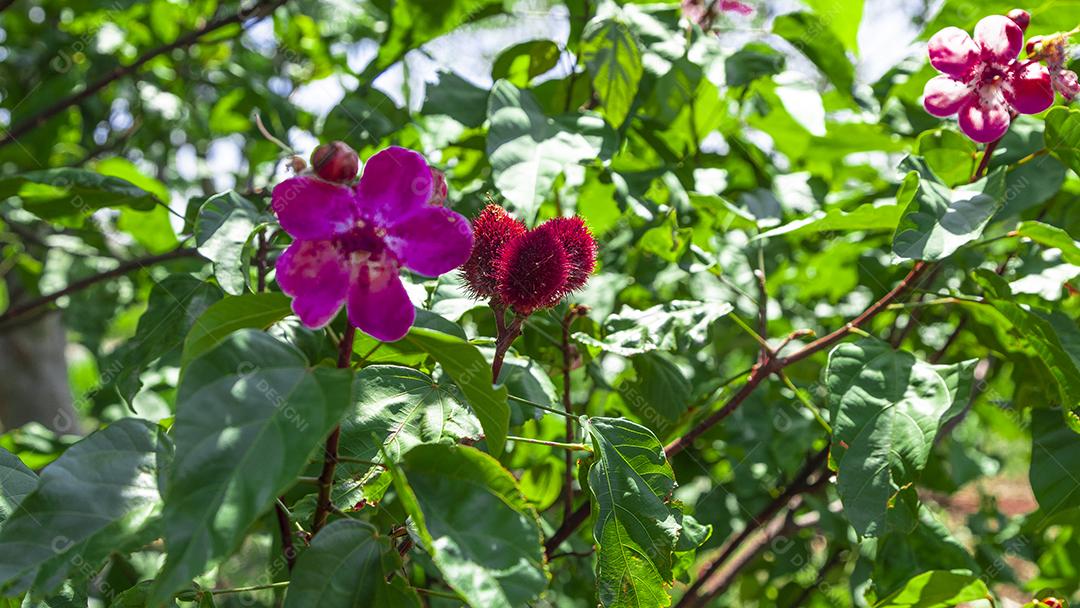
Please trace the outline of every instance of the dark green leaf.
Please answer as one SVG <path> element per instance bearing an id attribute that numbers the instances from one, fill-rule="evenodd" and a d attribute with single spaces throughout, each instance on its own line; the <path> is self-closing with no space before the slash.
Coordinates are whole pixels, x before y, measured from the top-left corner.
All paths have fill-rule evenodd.
<path id="1" fill-rule="evenodd" d="M 0 447 L 0 524 L 14 513 L 24 498 L 38 486 L 38 477 L 15 455 Z"/>
<path id="2" fill-rule="evenodd" d="M 291 313 L 290 298 L 283 294 L 273 292 L 227 297 L 212 304 L 196 319 L 184 341 L 181 363 L 184 364 L 210 350 L 234 331 L 245 328 L 265 329 Z"/>
<path id="3" fill-rule="evenodd" d="M 594 90 L 599 98 L 604 115 L 613 126 L 620 127 L 629 115 L 644 71 L 641 52 L 634 37 L 627 24 L 616 15 L 596 18 L 586 26 L 581 51 L 582 57 L 592 78 Z"/>
<path id="4" fill-rule="evenodd" d="M 776 18 L 773 24 L 773 32 L 786 40 L 809 58 L 836 87 L 843 95 L 850 95 L 854 84 L 854 69 L 852 64 L 844 54 L 844 46 L 834 33 L 829 23 L 817 15 L 806 13 L 789 13 Z"/>
<path id="5" fill-rule="evenodd" d="M 513 46 L 502 52 L 496 59 L 492 67 L 492 80 L 504 79 L 518 87 L 526 87 L 532 79 L 547 72 L 556 66 L 560 55 L 559 46 L 549 40 L 530 40 Z"/>
<path id="6" fill-rule="evenodd" d="M 18 196 L 26 209 L 45 219 L 53 219 L 71 216 L 88 216 L 97 210 L 106 207 L 129 207 L 145 211 L 164 203 L 148 192 L 123 179 L 76 168 L 58 168 L 31 172 L 0 179 L 0 200 L 13 196 Z"/>
<path id="7" fill-rule="evenodd" d="M 419 445 L 406 454 L 401 464 L 404 480 L 395 474 L 395 485 L 403 496 L 403 502 L 424 548 L 428 552 L 450 586 L 465 598 L 470 605 L 498 608 L 514 608 L 532 603 L 547 587 L 549 577 L 545 562 L 538 516 L 519 489 L 513 476 L 491 457 L 471 447 L 442 445 Z"/>
<path id="8" fill-rule="evenodd" d="M 437 2 L 431 2 L 424 0 L 398 0 L 393 3 L 391 22 L 373 65 L 380 72 L 403 57 L 408 50 L 418 47 L 431 40 L 479 17 L 494 14 L 501 9 L 502 0 L 448 0 Z"/>
<path id="9" fill-rule="evenodd" d="M 192 361 L 185 369 L 178 390 L 176 420 L 172 430 L 179 454 L 169 472 L 165 498 L 165 546 L 169 554 L 154 589 L 154 601 L 160 601 L 236 549 L 243 539 L 247 528 L 269 509 L 276 497 L 289 488 L 352 403 L 352 375 L 350 371 L 310 366 L 298 351 L 255 329 L 233 333 L 212 350 Z"/>
<path id="10" fill-rule="evenodd" d="M 1056 248 L 1060 250 L 1062 260 L 1073 265 L 1080 266 L 1080 244 L 1069 235 L 1066 231 L 1054 226 L 1036 221 L 1027 221 L 1021 223 L 1016 230 L 1019 235 L 1028 238 L 1048 248 Z"/>
<path id="11" fill-rule="evenodd" d="M 130 551 L 157 537 L 161 506 L 160 477 L 172 458 L 174 448 L 162 428 L 142 420 L 127 417 L 89 436 L 73 446 L 42 472 L 37 488 L 27 496 L 0 529 L 0 585 L 9 592 L 31 591 L 36 595 L 46 595 L 57 589 L 68 578 L 84 580 L 94 575 L 111 552 Z"/>
<path id="12" fill-rule="evenodd" d="M 1047 149 L 1076 173 L 1080 174 L 1080 110 L 1073 108 L 1057 107 L 1052 109 L 1046 114 L 1044 135 Z"/>
<path id="13" fill-rule="evenodd" d="M 1080 509 L 1080 480 L 1077 476 L 1076 463 L 1080 462 L 1080 435 L 1061 423 L 1061 413 L 1046 409 L 1033 409 L 1032 414 L 1032 449 L 1029 475 L 1032 490 L 1038 503 L 1043 520 L 1064 511 Z"/>
<path id="14" fill-rule="evenodd" d="M 672 350 L 688 343 L 702 344 L 707 340 L 709 328 L 719 319 L 731 312 L 732 306 L 725 302 L 706 302 L 676 300 L 641 310 L 625 307 L 617 314 L 609 316 L 603 324 L 603 338 L 597 339 L 582 333 L 574 333 L 574 339 L 596 352 L 605 351 L 627 357 L 655 350 Z"/>
<path id="15" fill-rule="evenodd" d="M 285 602 L 285 608 L 325 607 L 330 608 L 379 607 L 391 608 L 420 607 L 420 601 L 416 593 L 403 584 L 403 580 L 395 575 L 395 569 L 400 567 L 400 560 L 388 537 L 382 535 L 369 523 L 345 519 L 333 522 L 319 532 L 309 548 L 301 555 L 292 574 Z M 387 577 L 393 577 L 391 582 L 387 582 Z"/>
<path id="16" fill-rule="evenodd" d="M 749 43 L 724 61 L 726 80 L 726 84 L 730 87 L 738 87 L 745 86 L 758 78 L 778 74 L 783 70 L 786 62 L 784 55 L 767 45 L 760 43 Z"/>
<path id="17" fill-rule="evenodd" d="M 211 197 L 200 209 L 195 228 L 196 243 L 200 254 L 213 262 L 215 277 L 223 290 L 232 295 L 239 295 L 247 290 L 248 273 L 247 264 L 244 258 L 244 250 L 255 231 L 273 220 L 271 216 L 261 212 L 253 203 L 231 190 Z"/>

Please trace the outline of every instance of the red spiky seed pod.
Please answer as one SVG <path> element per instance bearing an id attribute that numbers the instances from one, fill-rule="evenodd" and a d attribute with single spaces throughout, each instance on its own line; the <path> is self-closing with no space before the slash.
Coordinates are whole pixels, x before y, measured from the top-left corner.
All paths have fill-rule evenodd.
<path id="1" fill-rule="evenodd" d="M 565 250 L 568 264 L 568 277 L 562 291 L 563 295 L 584 287 L 595 267 L 597 247 L 595 240 L 588 228 L 579 216 L 554 218 L 541 225 L 537 230 L 549 230 L 558 240 Z"/>
<path id="2" fill-rule="evenodd" d="M 537 229 L 526 233 L 509 242 L 504 248 L 496 269 L 497 292 L 502 301 L 513 308 L 518 314 L 527 315 L 538 309 L 550 307 L 560 300 L 570 271 L 565 249 L 551 230 L 541 230 Z"/>
<path id="3" fill-rule="evenodd" d="M 462 275 L 468 289 L 478 299 L 495 297 L 497 293 L 497 267 L 503 250 L 507 243 L 527 232 L 526 225 L 512 217 L 501 207 L 489 203 L 472 222 L 474 239 L 473 249 L 470 258 L 462 267 Z"/>
<path id="4" fill-rule="evenodd" d="M 345 143 L 340 141 L 335 141 L 318 146 L 311 154 L 311 167 L 315 174 L 327 181 L 339 183 L 349 182 L 356 178 L 359 168 L 359 159 L 357 153 Z"/>
<path id="5" fill-rule="evenodd" d="M 1006 16 L 1016 24 L 1022 31 L 1026 31 L 1030 23 L 1030 15 L 1026 10 L 1016 8 L 1009 11 Z"/>

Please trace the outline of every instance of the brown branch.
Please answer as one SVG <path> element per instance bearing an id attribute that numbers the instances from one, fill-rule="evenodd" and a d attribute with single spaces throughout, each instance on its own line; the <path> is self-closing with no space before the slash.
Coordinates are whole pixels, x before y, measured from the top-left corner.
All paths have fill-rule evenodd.
<path id="1" fill-rule="evenodd" d="M 571 399 L 571 373 L 576 353 L 570 339 L 570 330 L 573 323 L 578 317 L 586 316 L 589 307 L 572 304 L 562 320 L 562 340 L 561 345 L 563 360 L 563 402 L 564 410 L 568 415 L 565 419 L 565 441 L 569 444 L 574 442 L 575 438 L 573 423 L 573 409 Z M 571 450 L 566 450 L 563 493 L 564 509 L 564 521 L 571 516 L 573 509 L 573 466 L 574 458 Z"/>
<path id="2" fill-rule="evenodd" d="M 0 137 L 0 147 L 10 144 L 19 138 L 65 110 L 90 98 L 113 82 L 130 75 L 155 58 L 178 49 L 183 49 L 195 44 L 204 36 L 227 26 L 241 23 L 247 20 L 267 16 L 287 0 L 272 0 L 264 3 L 260 2 L 248 9 L 241 9 L 236 13 L 210 22 L 198 29 L 179 37 L 171 43 L 157 47 L 143 54 L 131 64 L 115 68 L 100 79 L 88 85 L 82 90 L 56 102 L 12 127 L 9 131 Z M 0 5 L 0 10 L 7 7 Z"/>
<path id="3" fill-rule="evenodd" d="M 682 436 L 665 446 L 665 453 L 669 458 L 689 447 L 695 439 L 734 412 L 764 379 L 777 372 L 841 341 L 854 329 L 868 322 L 909 289 L 914 283 L 931 265 L 920 260 L 897 286 L 867 308 L 864 312 L 841 328 L 812 342 L 789 357 L 772 357 L 763 365 L 755 366 L 743 387 L 737 392 L 718 410 L 704 419 Z M 545 543 L 546 554 L 550 556 L 588 517 L 591 503 L 585 503 L 570 515 Z"/>
<path id="4" fill-rule="evenodd" d="M 181 248 L 167 253 L 135 259 L 122 263 L 113 269 L 73 282 L 63 289 L 11 307 L 7 312 L 0 316 L 0 325 L 51 303 L 62 297 L 75 293 L 103 281 L 121 276 L 133 271 L 151 266 L 161 262 L 199 255 L 195 249 Z"/>
<path id="5" fill-rule="evenodd" d="M 316 534 L 325 524 L 332 509 L 332 501 L 331 496 L 338 457 L 338 451 L 340 436 L 340 426 L 336 426 L 328 438 L 325 445 L 324 463 L 319 478 L 319 488 L 311 535 Z M 341 369 L 349 369 L 353 350 L 356 328 L 348 324 L 339 345 L 337 367 Z"/>
<path id="6" fill-rule="evenodd" d="M 276 517 L 282 542 L 282 551 L 288 567 L 290 571 L 294 568 L 296 559 L 296 551 L 293 543 L 291 525 L 288 515 L 279 499 L 275 504 Z"/>

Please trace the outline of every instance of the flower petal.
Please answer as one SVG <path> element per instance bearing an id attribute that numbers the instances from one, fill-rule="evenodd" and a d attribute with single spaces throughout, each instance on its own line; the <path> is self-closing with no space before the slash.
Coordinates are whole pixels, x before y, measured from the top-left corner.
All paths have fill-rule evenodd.
<path id="1" fill-rule="evenodd" d="M 980 143 L 987 143 L 997 140 L 1008 130 L 1011 120 L 1010 114 L 1007 106 L 1001 98 L 992 98 L 988 100 L 983 98 L 972 98 L 959 110 L 959 124 L 961 131 L 974 141 Z"/>
<path id="2" fill-rule="evenodd" d="M 473 243 L 473 233 L 468 221 L 458 213 L 442 207 L 425 206 L 415 210 L 388 229 L 385 241 L 403 265 L 418 273 L 429 276 L 438 276 L 462 265 L 469 259 Z"/>
<path id="3" fill-rule="evenodd" d="M 355 190 L 363 213 L 380 225 L 391 225 L 403 216 L 426 203 L 431 195 L 433 183 L 431 171 L 424 157 L 417 152 L 399 147 L 390 147 L 377 153 L 368 160 Z"/>
<path id="4" fill-rule="evenodd" d="M 1007 17 L 1000 15 L 991 15 L 981 19 L 975 26 L 974 35 L 975 40 L 981 50 L 983 60 L 1001 64 L 1006 64 L 1016 59 L 1023 45 L 1023 32 L 1017 24 Z"/>
<path id="5" fill-rule="evenodd" d="M 1010 73 L 1004 83 L 1003 90 L 1007 101 L 1017 112 L 1025 114 L 1035 114 L 1041 112 L 1051 106 L 1054 100 L 1054 90 L 1049 72 L 1046 67 L 1037 62 L 1031 62 L 1019 66 Z"/>
<path id="6" fill-rule="evenodd" d="M 1080 80 L 1075 72 L 1068 70 L 1061 70 L 1054 73 L 1052 77 L 1054 89 L 1066 99 L 1070 101 L 1080 94 Z"/>
<path id="7" fill-rule="evenodd" d="M 310 240 L 321 240 L 345 231 L 352 227 L 359 218 L 358 209 L 351 189 L 333 184 L 311 177 L 294 177 L 280 183 L 273 189 L 271 206 L 285 231 L 297 239 Z"/>
<path id="8" fill-rule="evenodd" d="M 928 113 L 935 116 L 944 117 L 956 114 L 968 99 L 973 96 L 973 90 L 971 86 L 947 76 L 941 75 L 928 80 L 924 89 L 924 106 Z"/>
<path id="9" fill-rule="evenodd" d="M 397 341 L 406 335 L 415 318 L 415 310 L 396 271 L 391 270 L 371 281 L 369 274 L 361 271 L 359 278 L 350 286 L 347 307 L 349 322 L 356 327 L 375 338 L 387 342 Z"/>
<path id="10" fill-rule="evenodd" d="M 315 329 L 324 326 L 332 320 L 345 302 L 349 283 L 349 271 L 346 261 L 330 241 L 295 241 L 278 259 L 276 265 L 276 280 L 283 291 L 293 297 L 292 308 L 306 327 Z"/>
<path id="11" fill-rule="evenodd" d="M 928 52 L 931 64 L 939 71 L 947 75 L 963 80 L 977 64 L 980 55 L 979 48 L 966 32 L 956 27 L 946 27 L 932 36 L 928 43 Z"/>

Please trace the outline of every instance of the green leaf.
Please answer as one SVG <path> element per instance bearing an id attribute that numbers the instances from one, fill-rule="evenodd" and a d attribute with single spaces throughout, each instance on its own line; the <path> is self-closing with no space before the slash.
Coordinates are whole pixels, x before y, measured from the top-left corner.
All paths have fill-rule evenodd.
<path id="1" fill-rule="evenodd" d="M 826 211 L 818 210 L 805 217 L 761 233 L 755 239 L 762 239 L 787 234 L 814 234 L 824 232 L 847 232 L 867 230 L 895 230 L 904 209 L 903 205 L 889 204 L 864 204 L 848 212 L 836 208 Z"/>
<path id="2" fill-rule="evenodd" d="M 237 330 L 247 328 L 266 329 L 291 313 L 291 299 L 284 294 L 275 292 L 245 294 L 223 298 L 211 305 L 196 319 L 184 341 L 181 362 L 184 364 L 212 349 L 230 334 Z"/>
<path id="3" fill-rule="evenodd" d="M 343 455 L 365 460 L 378 461 L 385 455 L 396 461 L 416 445 L 434 443 L 455 443 L 462 438 L 475 438 L 481 435 L 480 424 L 464 404 L 456 387 L 440 385 L 426 374 L 410 368 L 388 365 L 374 365 L 363 368 L 356 376 L 356 403 L 341 424 L 341 450 Z M 343 470 L 357 469 L 358 484 L 362 485 L 373 479 L 382 468 L 344 463 Z"/>
<path id="4" fill-rule="evenodd" d="M 692 229 L 688 227 L 680 227 L 676 213 L 672 212 L 664 217 L 661 224 L 646 231 L 641 237 L 638 244 L 642 251 L 649 252 L 669 262 L 674 263 L 678 262 L 688 251 L 692 240 Z"/>
<path id="5" fill-rule="evenodd" d="M 837 471 L 837 489 L 847 517 L 860 536 L 880 536 L 888 531 L 886 520 L 901 491 L 915 480 L 926 464 L 938 429 L 952 405 L 970 395 L 970 382 L 961 382 L 958 373 L 971 373 L 972 363 L 958 364 L 965 368 L 930 365 L 903 351 L 894 351 L 887 343 L 865 338 L 855 343 L 841 344 L 831 351 L 825 373 L 833 430 L 830 458 Z"/>
<path id="6" fill-rule="evenodd" d="M 117 226 L 132 236 L 151 253 L 163 253 L 178 247 L 178 240 L 172 227 L 167 204 L 161 204 L 144 211 L 128 207 L 120 210 Z M 167 203 L 170 199 L 170 194 L 166 185 L 157 179 L 143 175 L 136 165 L 129 160 L 119 157 L 112 157 L 94 164 L 94 168 L 98 173 L 122 179 L 152 194 L 157 200 Z"/>
<path id="7" fill-rule="evenodd" d="M 161 504 L 159 477 L 172 458 L 174 448 L 162 429 L 154 424 L 134 418 L 125 418 L 81 440 L 43 470 L 37 488 L 27 496 L 0 529 L 0 586 L 9 594 L 31 590 L 34 595 L 46 595 L 54 591 L 68 578 L 83 580 L 95 574 L 110 553 L 130 551 L 157 537 Z"/>
<path id="8" fill-rule="evenodd" d="M 532 222 L 541 204 L 553 190 L 556 179 L 568 166 L 610 156 L 614 134 L 601 118 L 591 114 L 573 114 L 554 119 L 546 117 L 531 92 L 521 90 L 505 80 L 496 82 L 491 93 L 488 114 L 490 124 L 486 147 L 497 188 L 527 222 Z"/>
<path id="9" fill-rule="evenodd" d="M 948 257 L 960 247 L 980 237 L 986 225 L 1001 206 L 1005 192 L 1005 170 L 999 168 L 987 176 L 971 184 L 952 189 L 939 182 L 920 159 L 909 157 L 902 166 L 911 170 L 897 194 L 898 203 L 904 208 L 893 238 L 893 253 L 904 259 L 937 261 Z"/>
<path id="10" fill-rule="evenodd" d="M 664 435 L 670 424 L 678 420 L 689 406 L 692 390 L 692 386 L 675 363 L 655 352 L 649 352 L 631 357 L 634 373 L 633 380 L 625 382 L 618 386 L 620 397 L 634 413 L 651 427 Z"/>
<path id="11" fill-rule="evenodd" d="M 682 513 L 667 503 L 675 486 L 674 474 L 665 456 L 662 445 L 653 433 L 640 425 L 624 419 L 582 417 L 582 422 L 594 445 L 595 459 L 588 472 L 588 484 L 596 517 L 593 533 L 598 548 L 597 569 L 598 596 L 603 606 L 610 607 L 633 607 L 666 606 L 671 602 L 663 583 L 672 581 L 675 551 L 680 535 Z"/>
<path id="12" fill-rule="evenodd" d="M 1075 240 L 1064 230 L 1055 226 L 1036 221 L 1026 221 L 1020 223 L 1016 230 L 1019 235 L 1028 238 L 1048 248 L 1056 248 L 1060 250 L 1062 260 L 1073 265 L 1080 266 L 1080 244 Z"/>
<path id="13" fill-rule="evenodd" d="M 448 375 L 461 390 L 482 425 L 489 451 L 496 456 L 502 452 L 508 431 L 510 413 L 507 401 L 507 388 L 493 386 L 491 380 L 491 366 L 475 346 L 460 338 L 430 329 L 413 327 L 403 340 L 434 357 Z"/>
<path id="14" fill-rule="evenodd" d="M 1064 511 L 1076 511 L 1080 506 L 1077 497 L 1080 493 L 1080 482 L 1076 474 L 1076 463 L 1080 462 L 1080 435 L 1061 423 L 1060 413 L 1046 409 L 1033 409 L 1031 435 L 1032 447 L 1029 477 L 1032 490 L 1040 508 L 1041 521 Z"/>
<path id="15" fill-rule="evenodd" d="M 377 70 L 376 75 L 403 57 L 408 50 L 420 47 L 425 43 L 462 25 L 483 17 L 501 12 L 503 0 L 445 0 L 438 2 L 430 2 L 426 0 L 396 0 L 393 4 L 389 25 L 386 30 L 386 36 L 380 45 L 378 54 L 372 65 Z"/>
<path id="16" fill-rule="evenodd" d="M 427 85 L 423 108 L 424 115 L 446 115 L 468 127 L 480 127 L 487 118 L 488 89 L 476 86 L 450 70 L 438 73 L 438 83 Z"/>
<path id="17" fill-rule="evenodd" d="M 1080 174 L 1080 110 L 1058 106 L 1052 109 L 1045 115 L 1045 127 L 1044 136 L 1047 150 L 1076 173 Z"/>
<path id="18" fill-rule="evenodd" d="M 38 477 L 15 455 L 0 447 L 0 523 L 9 518 L 18 508 L 23 499 L 38 486 Z"/>
<path id="19" fill-rule="evenodd" d="M 858 42 L 857 38 L 860 24 L 862 20 L 864 7 L 864 0 L 803 0 L 823 22 L 828 24 L 831 30 L 842 43 L 846 49 L 857 55 L 858 51 Z"/>
<path id="20" fill-rule="evenodd" d="M 512 46 L 499 54 L 492 67 L 492 80 L 504 79 L 518 87 L 526 87 L 532 79 L 549 71 L 557 65 L 560 54 L 559 47 L 552 40 L 530 40 Z"/>
<path id="21" fill-rule="evenodd" d="M 603 322 L 603 339 L 597 339 L 583 333 L 575 333 L 573 337 L 596 353 L 604 351 L 628 357 L 656 350 L 676 350 L 692 344 L 702 344 L 707 340 L 709 328 L 718 320 L 734 309 L 728 302 L 721 302 L 673 300 L 641 311 L 626 306 L 618 313 L 610 316 Z"/>
<path id="22" fill-rule="evenodd" d="M 775 75 L 783 71 L 786 61 L 785 56 L 766 44 L 754 42 L 746 45 L 738 51 L 726 58 L 724 63 L 726 83 L 728 87 L 739 87 L 747 85 L 758 78 Z"/>
<path id="23" fill-rule="evenodd" d="M 41 218 L 48 220 L 72 216 L 88 216 L 97 210 L 106 207 L 118 208 L 129 207 L 145 211 L 165 202 L 158 199 L 152 194 L 123 179 L 81 169 L 71 168 L 58 168 L 29 172 L 0 179 L 0 200 L 17 195 L 23 202 L 25 208 Z"/>
<path id="24" fill-rule="evenodd" d="M 246 291 L 249 272 L 244 251 L 254 232 L 261 227 L 273 221 L 272 217 L 259 211 L 253 203 L 232 190 L 210 197 L 200 209 L 195 225 L 195 235 L 199 253 L 213 263 L 215 277 L 222 289 L 230 295 L 240 295 Z"/>
<path id="25" fill-rule="evenodd" d="M 602 113 L 615 128 L 621 127 L 629 115 L 644 71 L 641 51 L 628 25 L 616 14 L 605 17 L 597 17 L 586 26 L 581 49 L 582 57 L 591 76 L 594 89 L 601 103 Z"/>
<path id="26" fill-rule="evenodd" d="M 984 582 L 977 576 L 938 570 L 923 573 L 907 582 L 903 588 L 874 604 L 874 608 L 951 608 L 966 602 L 990 598 L 990 593 Z"/>
<path id="27" fill-rule="evenodd" d="M 221 291 L 215 286 L 188 275 L 171 275 L 154 285 L 150 292 L 147 309 L 139 319 L 135 334 L 118 352 L 115 362 L 115 385 L 121 396 L 130 404 L 143 385 L 139 374 L 156 360 L 179 355 L 185 337 L 194 325 L 197 318 L 215 302 L 221 298 Z"/>
<path id="28" fill-rule="evenodd" d="M 315 606 L 328 608 L 381 607 L 391 608 L 421 605 L 418 597 L 395 573 L 401 560 L 391 545 L 389 537 L 381 536 L 370 523 L 344 519 L 333 522 L 320 531 L 309 547 L 300 557 L 293 571 L 284 604 L 285 608 L 303 608 Z"/>
<path id="29" fill-rule="evenodd" d="M 549 577 L 545 562 L 538 516 L 519 489 L 513 476 L 492 457 L 470 446 L 419 445 L 406 454 L 400 466 L 404 476 L 396 475 L 394 481 L 423 546 L 450 586 L 465 598 L 470 605 L 497 608 L 511 608 L 527 605 L 537 599 L 547 586 Z"/>
<path id="30" fill-rule="evenodd" d="M 260 331 L 247 329 L 231 334 L 215 348 L 187 365 L 178 389 L 176 418 L 172 431 L 178 454 L 168 474 L 164 513 L 167 560 L 157 579 L 153 595 L 158 602 L 237 549 L 247 530 L 296 479 L 353 402 L 351 371 L 309 366 L 300 352 Z"/>
<path id="31" fill-rule="evenodd" d="M 977 150 L 975 145 L 970 139 L 954 130 L 942 128 L 923 132 L 918 139 L 918 152 L 926 161 L 935 174 L 940 177 L 943 183 L 951 187 L 969 182 L 976 167 Z"/>
<path id="32" fill-rule="evenodd" d="M 854 84 L 854 67 L 844 53 L 844 46 L 834 33 L 829 22 L 816 15 L 807 13 L 791 13 L 777 17 L 773 24 L 773 33 L 783 38 L 808 57 L 836 87 L 840 93 L 850 97 Z"/>

